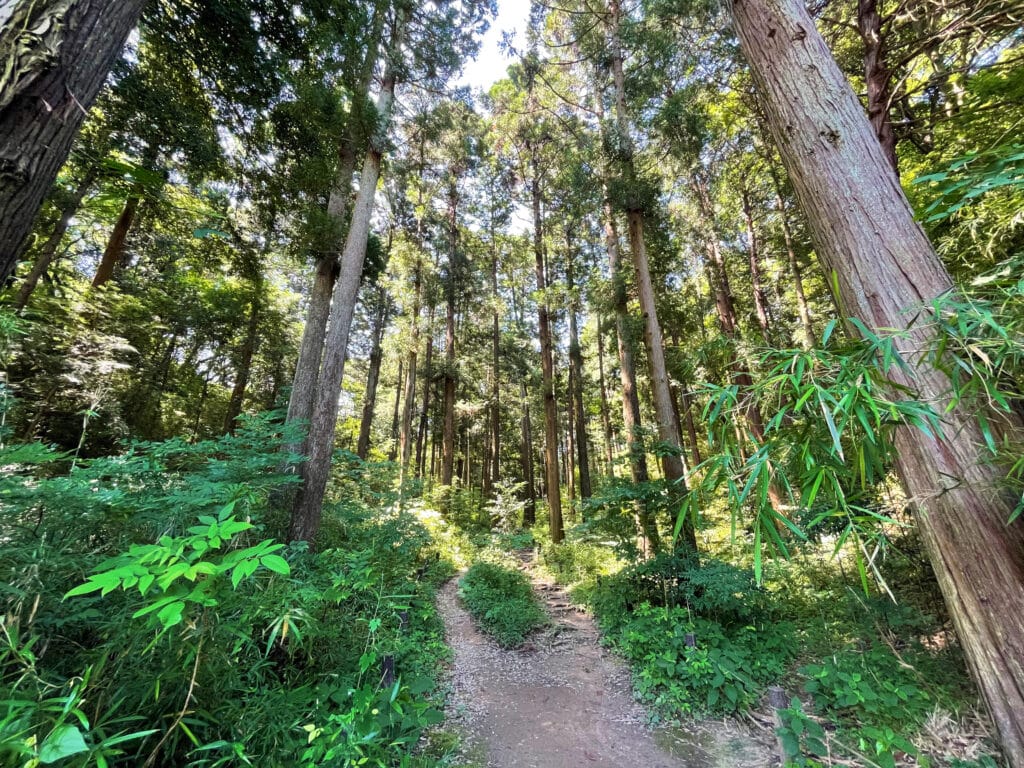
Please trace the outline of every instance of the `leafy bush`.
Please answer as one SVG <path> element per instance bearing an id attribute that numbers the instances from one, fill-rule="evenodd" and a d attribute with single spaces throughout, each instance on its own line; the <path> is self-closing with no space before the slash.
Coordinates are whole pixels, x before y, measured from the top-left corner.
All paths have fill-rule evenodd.
<path id="1" fill-rule="evenodd" d="M 578 584 L 582 582 L 591 582 L 599 577 L 609 575 L 617 571 L 621 566 L 621 562 L 608 547 L 575 539 L 571 539 L 559 544 L 548 543 L 542 548 L 541 559 L 546 569 L 551 572 L 557 582 L 564 584 Z"/>
<path id="2" fill-rule="evenodd" d="M 318 552 L 272 543 L 284 517 L 267 503 L 271 491 L 294 481 L 278 473 L 280 436 L 269 420 L 259 420 L 225 438 L 191 445 L 181 440 L 134 445 L 123 455 L 69 464 L 63 455 L 38 446 L 6 446 L 4 462 L 11 470 L 0 479 L 0 525 L 4 645 L 0 650 L 0 754 L 5 762 L 64 756 L 68 766 L 133 766 L 147 763 L 181 766 L 268 765 L 394 765 L 409 755 L 423 728 L 441 717 L 431 703 L 438 667 L 447 654 L 434 602 L 435 586 L 452 572 L 426 527 L 412 514 L 370 508 L 351 496 L 325 511 L 325 548 Z M 348 461 L 344 473 L 361 474 L 367 470 Z"/>
<path id="3" fill-rule="evenodd" d="M 709 713 L 733 713 L 749 707 L 759 696 L 764 686 L 782 677 L 794 652 L 791 626 L 784 623 L 756 627 L 746 626 L 728 632 L 717 622 L 692 617 L 686 609 L 655 607 L 645 603 L 618 621 L 614 629 L 606 633 L 606 641 L 632 663 L 635 695 L 665 717 L 674 718 L 682 714 Z"/>
<path id="4" fill-rule="evenodd" d="M 459 592 L 468 610 L 484 631 L 491 635 L 504 647 L 514 647 L 520 645 L 531 632 L 547 623 L 547 617 L 540 605 L 526 576 L 517 570 L 488 562 L 478 562 L 472 566 L 461 580 Z"/>
<path id="5" fill-rule="evenodd" d="M 602 580 L 601 587 L 594 596 L 596 612 L 607 622 L 613 614 L 627 612 L 643 604 L 662 607 L 685 607 L 695 614 L 712 619 L 728 627 L 737 626 L 770 619 L 769 605 L 765 591 L 756 585 L 752 572 L 709 557 L 698 564 L 691 556 L 683 553 L 668 552 L 626 568 L 609 578 Z"/>

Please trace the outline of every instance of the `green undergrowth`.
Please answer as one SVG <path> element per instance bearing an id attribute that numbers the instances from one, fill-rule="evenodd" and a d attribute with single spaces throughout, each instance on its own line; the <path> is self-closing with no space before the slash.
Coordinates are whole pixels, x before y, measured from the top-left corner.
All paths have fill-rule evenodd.
<path id="1" fill-rule="evenodd" d="M 459 593 L 468 610 L 482 630 L 494 637 L 501 646 L 508 648 L 520 646 L 530 634 L 547 623 L 548 619 L 535 594 L 529 580 L 523 573 L 507 565 L 486 561 L 480 561 L 473 564 L 459 582 Z"/>
<path id="2" fill-rule="evenodd" d="M 693 717 L 733 715 L 765 707 L 768 686 L 779 685 L 786 691 L 791 706 L 781 712 L 783 725 L 779 734 L 794 766 L 858 765 L 885 768 L 910 765 L 967 768 L 994 768 L 986 733 L 973 714 L 978 700 L 966 674 L 962 656 L 941 615 L 931 615 L 927 607 L 942 609 L 911 531 L 895 532 L 886 568 L 901 587 L 896 602 L 880 588 L 865 596 L 856 568 L 841 554 L 834 557 L 810 542 L 792 560 L 774 559 L 765 564 L 763 584 L 758 584 L 751 564 L 703 555 L 699 561 L 666 552 L 650 560 L 625 564 L 616 555 L 614 542 L 596 542 L 593 523 L 570 532 L 565 544 L 553 545 L 542 538 L 541 562 L 545 570 L 594 613 L 606 643 L 631 664 L 635 694 L 656 723 Z"/>
<path id="3" fill-rule="evenodd" d="M 453 557 L 463 539 L 424 510 L 399 512 L 380 469 L 341 454 L 317 552 L 300 545 L 281 546 L 285 516 L 270 500 L 294 482 L 294 475 L 278 473 L 282 436 L 270 420 L 252 421 L 234 436 L 192 444 L 182 440 L 132 445 L 119 455 L 80 462 L 38 445 L 8 445 L 0 450 L 5 473 L 0 482 L 0 598 L 4 603 L 0 646 L 0 765 L 5 766 L 350 766 L 434 765 L 414 752 L 423 730 L 441 720 L 438 673 L 448 654 L 434 600 L 437 586 L 456 572 Z"/>

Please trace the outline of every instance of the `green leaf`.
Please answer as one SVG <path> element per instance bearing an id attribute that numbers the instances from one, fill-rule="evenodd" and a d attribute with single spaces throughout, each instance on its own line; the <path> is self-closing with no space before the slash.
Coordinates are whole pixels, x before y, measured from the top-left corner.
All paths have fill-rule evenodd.
<path id="1" fill-rule="evenodd" d="M 70 724 L 63 724 L 54 729 L 44 740 L 40 747 L 38 759 L 40 763 L 47 764 L 53 763 L 71 756 L 88 751 L 88 747 L 81 732 L 77 726 Z"/>
<path id="2" fill-rule="evenodd" d="M 284 575 L 290 574 L 290 567 L 285 559 L 279 556 L 271 554 L 263 556 L 259 561 L 263 566 L 274 572 Z"/>

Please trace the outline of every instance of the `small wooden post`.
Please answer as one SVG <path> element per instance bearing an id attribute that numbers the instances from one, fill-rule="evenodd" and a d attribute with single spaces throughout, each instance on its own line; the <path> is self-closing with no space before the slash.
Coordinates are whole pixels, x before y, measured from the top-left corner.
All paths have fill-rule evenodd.
<path id="1" fill-rule="evenodd" d="M 395 656 L 387 655 L 382 658 L 381 666 L 382 674 L 381 680 L 382 686 L 390 687 L 394 685 L 395 679 Z"/>
<path id="2" fill-rule="evenodd" d="M 787 700 L 787 696 L 784 687 L 777 686 L 770 686 L 768 690 L 768 700 L 772 710 L 772 715 L 776 733 L 777 745 L 780 762 L 780 766 L 785 766 L 787 761 L 787 754 L 782 740 L 777 731 L 782 728 L 782 721 L 778 711 L 788 708 L 789 704 Z"/>

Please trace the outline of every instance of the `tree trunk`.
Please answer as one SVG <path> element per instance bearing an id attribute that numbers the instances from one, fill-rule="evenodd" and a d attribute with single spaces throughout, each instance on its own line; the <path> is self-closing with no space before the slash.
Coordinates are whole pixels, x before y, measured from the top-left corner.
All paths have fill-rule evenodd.
<path id="1" fill-rule="evenodd" d="M 643 211 L 634 209 L 626 211 L 631 249 L 641 310 L 643 316 L 645 342 L 647 349 L 656 422 L 659 438 L 666 445 L 661 460 L 663 472 L 673 494 L 686 493 L 685 469 L 681 456 L 681 439 L 675 428 L 671 396 L 665 363 L 662 337 L 655 304 L 655 296 L 651 279 L 645 240 Z M 612 0 L 609 4 L 610 15 L 609 28 L 611 66 L 615 98 L 615 117 L 618 141 L 623 149 L 623 175 L 628 182 L 637 183 L 637 177 L 633 160 L 633 149 L 627 110 L 622 46 L 619 36 L 621 21 L 621 8 L 619 0 Z M 686 519 L 680 531 L 680 544 L 696 552 L 696 538 L 692 520 Z"/>
<path id="2" fill-rule="evenodd" d="M 388 307 L 389 299 L 383 288 L 377 288 L 379 303 L 372 334 L 373 344 L 369 360 L 369 366 L 356 453 L 361 459 L 366 460 L 369 452 L 371 432 L 376 403 L 376 398 L 383 355 L 382 343 L 388 320 Z"/>
<path id="3" fill-rule="evenodd" d="M 59 246 L 73 217 L 79 210 L 84 199 L 99 175 L 99 167 L 92 164 L 62 209 L 61 214 L 50 235 L 40 249 L 32 268 L 20 286 L 14 303 L 16 311 L 21 312 L 27 304 L 39 281 L 53 263 Z"/>
<path id="4" fill-rule="evenodd" d="M 701 464 L 703 460 L 700 450 L 698 437 L 693 414 L 693 410 L 692 395 L 683 387 L 680 392 L 680 398 L 682 402 L 682 407 L 685 418 L 688 437 L 690 443 L 694 466 Z"/>
<path id="5" fill-rule="evenodd" d="M 444 373 L 442 452 L 442 464 L 441 485 L 451 485 L 454 473 L 455 435 L 455 413 L 457 380 L 456 373 L 456 310 L 457 234 L 457 211 L 458 201 L 457 192 L 453 184 L 449 197 L 449 229 L 450 247 L 447 279 L 445 288 L 446 298 L 445 366 Z"/>
<path id="6" fill-rule="evenodd" d="M 306 318 L 285 422 L 309 422 L 313 411 L 331 308 L 332 297 L 338 273 L 338 255 L 334 248 L 341 249 L 345 244 L 340 240 L 349 211 L 349 204 L 359 149 L 366 141 L 365 128 L 362 115 L 353 107 L 349 115 L 349 123 L 339 150 L 337 170 L 328 196 L 327 213 L 338 233 L 339 241 L 317 260 Z M 373 69 L 379 50 L 385 14 L 379 10 L 374 15 L 373 29 L 363 62 L 360 83 L 360 99 L 366 99 L 372 83 Z M 305 441 L 301 443 L 282 446 L 283 451 L 293 453 L 304 452 Z"/>
<path id="7" fill-rule="evenodd" d="M 431 392 L 433 376 L 433 351 L 434 345 L 433 328 L 435 307 L 431 306 L 428 314 L 426 354 L 424 364 L 423 402 L 421 408 L 419 426 L 417 434 L 417 450 L 416 459 L 417 469 L 416 476 L 422 479 L 425 475 L 426 452 L 425 450 L 427 434 L 429 423 L 429 410 L 431 403 Z"/>
<path id="8" fill-rule="evenodd" d="M 740 335 L 738 321 L 726 263 L 718 242 L 715 214 L 706 180 L 695 178 L 693 184 L 705 222 L 705 234 L 709 256 L 707 263 L 709 281 L 714 292 L 721 330 L 731 340 L 733 349 L 729 367 L 732 382 L 739 387 L 742 398 L 739 405 L 754 445 L 759 446 L 764 443 L 765 433 L 764 422 L 758 406 L 751 393 L 753 382 L 749 361 L 744 358 L 739 347 Z M 768 497 L 773 510 L 779 517 L 784 515 L 786 505 L 784 493 L 776 481 L 769 481 Z M 742 431 L 737 423 L 737 435 L 744 461 L 747 455 L 743 449 Z M 776 517 L 776 525 L 781 528 L 785 525 Z"/>
<path id="9" fill-rule="evenodd" d="M 686 493 L 686 471 L 682 456 L 682 441 L 676 426 L 672 397 L 664 354 L 663 340 L 657 315 L 653 285 L 651 280 L 644 236 L 644 218 L 640 211 L 630 211 L 627 215 L 629 225 L 631 246 L 645 331 L 645 340 L 650 373 L 651 389 L 659 438 L 664 445 L 661 465 L 666 480 L 672 488 L 671 493 L 675 496 Z M 695 529 L 691 518 L 687 517 L 680 530 L 679 544 L 693 552 L 697 549 Z"/>
<path id="10" fill-rule="evenodd" d="M 531 528 L 536 522 L 536 481 L 534 471 L 534 451 L 528 392 L 525 383 L 525 378 L 520 380 L 520 395 L 523 405 L 523 412 L 521 420 L 521 435 L 522 439 L 521 460 L 524 484 L 525 503 L 523 524 L 525 528 Z"/>
<path id="11" fill-rule="evenodd" d="M 491 237 L 492 241 L 491 287 L 493 300 L 496 308 L 492 318 L 492 341 L 491 384 L 489 458 L 490 469 L 485 474 L 485 495 L 493 495 L 493 486 L 499 482 L 500 474 L 501 403 L 500 392 L 500 318 L 497 309 L 499 298 L 498 285 L 499 255 L 494 232 L 492 227 Z"/>
<path id="12" fill-rule="evenodd" d="M 312 414 L 320 371 L 320 366 L 331 308 L 331 298 L 337 275 L 337 259 L 332 255 L 319 260 L 315 274 L 309 301 L 309 305 L 291 390 L 286 418 L 287 423 L 308 422 Z M 281 449 L 286 453 L 305 453 L 306 439 L 298 443 L 285 445 Z"/>
<path id="13" fill-rule="evenodd" d="M 530 147 L 532 176 L 531 187 L 534 233 L 533 239 L 538 297 L 538 320 L 541 348 L 545 425 L 545 489 L 549 510 L 549 529 L 553 543 L 560 543 L 564 537 L 559 479 L 558 432 L 557 405 L 554 387 L 553 345 L 551 336 L 549 312 L 546 293 L 547 287 L 545 272 L 538 152 L 536 146 Z"/>
<path id="14" fill-rule="evenodd" d="M 393 410 L 391 432 L 391 444 L 388 455 L 388 461 L 392 462 L 396 461 L 398 454 L 399 426 L 401 397 L 403 386 L 403 362 L 400 358 L 396 384 L 394 405 Z"/>
<path id="15" fill-rule="evenodd" d="M 99 287 L 107 283 L 113 276 L 116 267 L 123 262 L 126 243 L 141 200 L 139 187 L 137 185 L 126 200 L 124 207 L 115 224 L 92 281 L 92 287 Z"/>
<path id="16" fill-rule="evenodd" d="M 733 4 L 734 22 L 759 90 L 763 95 L 770 125 L 801 204 L 807 214 L 814 243 L 828 273 L 834 274 L 846 311 L 876 331 L 907 326 L 907 313 L 952 290 L 952 281 L 916 221 L 889 162 L 859 104 L 800 0 L 736 0 Z M 955 411 L 945 415 L 942 435 L 931 436 L 911 426 L 900 428 L 895 435 L 896 467 L 917 511 L 917 524 L 971 670 L 987 704 L 1010 766 L 1024 767 L 1024 521 L 1007 524 L 1014 503 L 997 489 L 1002 473 L 980 455 L 985 440 L 972 416 Z M 889 373 L 898 384 L 913 388 L 942 415 L 948 403 L 949 380 L 921 357 L 927 331 L 912 320 L 908 335 L 897 337 L 896 344 L 913 374 L 895 368 Z"/>
<path id="17" fill-rule="evenodd" d="M 801 341 L 805 349 L 812 349 L 817 344 L 809 307 L 803 285 L 802 271 L 795 250 L 787 211 L 779 179 L 771 160 L 768 161 L 776 194 L 776 207 L 779 214 L 786 247 L 789 266 L 793 277 L 802 332 Z"/>
<path id="18" fill-rule="evenodd" d="M 0 34 L 0 55 L 11 68 L 0 87 L 0 283 L 6 282 L 18 263 L 39 210 L 66 159 L 79 128 L 140 15 L 147 0 L 69 0 L 65 3 L 17 3 Z"/>
<path id="19" fill-rule="evenodd" d="M 566 277 L 568 290 L 570 295 L 569 318 L 569 351 L 571 382 L 569 403 L 575 420 L 575 439 L 579 477 L 579 494 L 581 499 L 588 499 L 593 495 L 589 467 L 589 455 L 583 399 L 583 358 L 579 339 L 577 315 L 579 308 L 579 300 L 577 288 L 575 284 L 575 245 L 572 241 L 571 230 L 567 228 L 566 234 L 567 246 Z"/>
<path id="20" fill-rule="evenodd" d="M 239 351 L 236 363 L 236 375 L 229 401 L 224 424 L 224 431 L 228 433 L 234 432 L 238 418 L 241 414 L 246 390 L 250 379 L 253 358 L 257 350 L 262 286 L 262 280 L 257 280 L 254 284 L 245 339 Z"/>
<path id="21" fill-rule="evenodd" d="M 347 344 L 367 246 L 382 158 L 392 111 L 397 74 L 397 65 L 400 58 L 406 20 L 403 11 L 399 9 L 388 51 L 388 62 L 377 103 L 378 126 L 364 160 L 357 197 L 353 206 L 351 222 L 341 260 L 340 273 L 332 294 L 332 310 L 307 443 L 308 458 L 303 467 L 303 486 L 294 505 L 289 534 L 290 541 L 314 542 L 320 523 L 323 500 L 330 468 Z"/>
<path id="22" fill-rule="evenodd" d="M 604 346 L 603 329 L 599 317 L 598 324 L 597 342 L 598 360 L 600 404 L 604 443 L 605 461 L 609 478 L 615 478 L 615 472 L 612 442 L 612 431 L 606 381 L 604 361 Z"/>
<path id="23" fill-rule="evenodd" d="M 762 337 L 766 345 L 771 346 L 770 329 L 770 312 L 766 293 L 763 286 L 758 243 L 751 204 L 748 191 L 744 188 L 742 192 L 742 209 L 747 230 L 749 267 L 755 307 L 755 312 Z"/>
<path id="24" fill-rule="evenodd" d="M 406 364 L 407 374 L 399 437 L 400 453 L 400 479 L 403 485 L 406 477 L 412 452 L 413 430 L 413 418 L 416 395 L 416 377 L 419 342 L 419 318 L 423 287 L 422 266 L 418 253 L 414 274 L 414 296 L 411 316 L 412 320 L 411 336 L 406 354 Z"/>
<path id="25" fill-rule="evenodd" d="M 864 47 L 864 73 L 867 90 L 867 107 L 868 117 L 890 166 L 898 177 L 898 160 L 896 152 L 896 140 L 891 118 L 891 76 L 886 60 L 887 52 L 886 43 L 882 28 L 883 20 L 878 8 L 878 0 L 857 0 L 857 18 L 858 28 Z"/>

